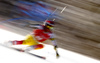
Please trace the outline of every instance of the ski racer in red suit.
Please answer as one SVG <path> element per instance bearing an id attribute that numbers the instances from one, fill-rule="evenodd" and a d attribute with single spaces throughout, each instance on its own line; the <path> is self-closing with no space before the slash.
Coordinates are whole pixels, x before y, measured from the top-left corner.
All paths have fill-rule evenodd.
<path id="1" fill-rule="evenodd" d="M 43 46 L 43 42 L 49 39 L 49 41 L 50 39 L 54 46 L 54 50 L 55 48 L 56 50 L 57 46 L 54 36 L 54 32 L 53 34 L 52 30 L 54 26 L 54 21 L 52 21 L 46 20 L 43 25 L 34 26 L 30 25 L 30 27 L 36 27 L 39 29 L 34 29 L 32 33 L 27 35 L 25 39 L 23 40 L 21 40 L 9 41 L 9 44 L 14 45 L 28 45 L 28 47 L 27 47 L 22 51 L 29 51 L 35 49 L 41 49 L 45 46 Z"/>

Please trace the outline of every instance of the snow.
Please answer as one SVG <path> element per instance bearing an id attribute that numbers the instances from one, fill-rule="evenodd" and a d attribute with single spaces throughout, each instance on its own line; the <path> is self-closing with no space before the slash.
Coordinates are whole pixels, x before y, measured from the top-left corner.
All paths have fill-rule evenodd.
<path id="1" fill-rule="evenodd" d="M 37 50 L 31 51 L 29 52 L 33 53 L 43 56 L 47 57 L 47 59 L 46 60 L 40 59 L 36 57 L 29 55 L 23 52 L 18 52 L 14 50 L 1 46 L 0 47 L 0 63 L 100 63 L 100 61 L 89 57 L 85 56 L 82 55 L 71 51 L 65 50 L 61 48 L 58 48 L 58 51 L 60 55 L 60 58 L 57 59 L 55 55 L 55 50 L 54 52 L 53 46 L 49 45 L 45 45 L 45 48 L 41 49 L 42 50 Z M 8 39 L 13 40 L 19 40 L 24 39 L 24 36 L 11 32 L 3 29 L 0 29 L 0 36 L 1 40 L 0 38 L 0 43 L 4 43 L 5 42 L 10 40 Z M 24 46 L 14 46 L 17 47 L 26 47 Z"/>

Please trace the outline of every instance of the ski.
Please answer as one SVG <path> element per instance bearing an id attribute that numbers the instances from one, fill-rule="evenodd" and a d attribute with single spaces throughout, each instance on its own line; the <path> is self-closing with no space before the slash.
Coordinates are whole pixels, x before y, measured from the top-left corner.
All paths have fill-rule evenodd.
<path id="1" fill-rule="evenodd" d="M 38 58 L 46 60 L 45 59 L 47 58 L 39 55 L 38 55 L 28 52 L 23 52 L 28 54 L 34 56 Z M 21 52 L 21 49 L 19 49 L 7 46 L 5 44 L 1 44 L 0 42 L 1 47 L 2 46 L 10 49 L 14 49 L 13 50 Z"/>

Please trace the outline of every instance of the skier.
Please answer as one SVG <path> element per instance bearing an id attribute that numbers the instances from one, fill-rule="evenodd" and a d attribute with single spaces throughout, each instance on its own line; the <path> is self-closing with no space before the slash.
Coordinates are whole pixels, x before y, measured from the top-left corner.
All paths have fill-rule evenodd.
<path id="1" fill-rule="evenodd" d="M 9 46 L 14 45 L 28 45 L 28 48 L 27 46 L 24 50 L 20 50 L 24 52 L 25 50 L 25 52 L 35 49 L 33 50 L 38 49 L 42 49 L 44 47 L 43 42 L 49 39 L 50 39 L 54 46 L 55 51 L 57 47 L 57 45 L 55 40 L 54 33 L 53 34 L 52 30 L 54 26 L 54 21 L 52 21 L 46 20 L 42 26 L 41 24 L 37 26 L 31 25 L 29 26 L 32 27 L 37 27 L 37 29 L 34 29 L 32 33 L 27 35 L 25 39 L 23 40 L 18 40 L 10 41 L 7 43 L 11 45 Z M 59 56 L 57 52 L 56 50 L 56 54 Z"/>

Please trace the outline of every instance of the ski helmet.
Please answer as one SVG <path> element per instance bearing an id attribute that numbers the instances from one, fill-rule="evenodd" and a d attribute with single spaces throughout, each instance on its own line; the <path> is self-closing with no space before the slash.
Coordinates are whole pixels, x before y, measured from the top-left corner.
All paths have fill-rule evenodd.
<path id="1" fill-rule="evenodd" d="M 52 29 L 54 26 L 54 21 L 46 20 L 44 24 L 46 26 L 50 29 Z"/>

